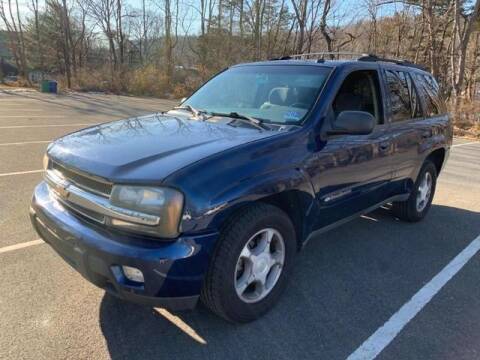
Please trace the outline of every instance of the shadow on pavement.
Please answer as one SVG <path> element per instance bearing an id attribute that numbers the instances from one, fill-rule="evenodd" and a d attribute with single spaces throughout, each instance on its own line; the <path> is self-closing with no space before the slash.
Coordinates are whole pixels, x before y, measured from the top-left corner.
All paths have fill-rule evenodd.
<path id="1" fill-rule="evenodd" d="M 312 240 L 298 256 L 296 267 L 287 290 L 276 307 L 263 318 L 251 324 L 241 325 L 230 324 L 212 314 L 202 306 L 191 312 L 172 314 L 164 310 L 135 306 L 105 294 L 100 307 L 100 325 L 112 359 L 194 359 L 294 359 L 299 358 L 344 359 L 378 328 L 456 255 L 477 236 L 480 228 L 480 213 L 435 204 L 426 219 L 420 223 L 410 224 L 401 222 L 383 208 Z"/>

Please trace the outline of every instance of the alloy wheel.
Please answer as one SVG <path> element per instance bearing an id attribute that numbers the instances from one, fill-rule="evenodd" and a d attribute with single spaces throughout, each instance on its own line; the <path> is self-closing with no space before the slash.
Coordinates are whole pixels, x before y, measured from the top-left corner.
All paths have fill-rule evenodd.
<path id="1" fill-rule="evenodd" d="M 422 212 L 425 208 L 429 202 L 432 190 L 433 181 L 431 173 L 427 171 L 424 175 L 420 182 L 417 193 L 416 204 L 416 208 L 418 212 Z"/>
<path id="2" fill-rule="evenodd" d="M 266 297 L 272 290 L 276 284 L 282 272 L 285 259 L 285 244 L 282 235 L 276 230 L 272 228 L 267 228 L 259 231 L 248 240 L 241 253 L 237 261 L 235 275 L 235 289 L 237 294 L 241 300 L 247 303 L 254 303 L 259 301 Z"/>

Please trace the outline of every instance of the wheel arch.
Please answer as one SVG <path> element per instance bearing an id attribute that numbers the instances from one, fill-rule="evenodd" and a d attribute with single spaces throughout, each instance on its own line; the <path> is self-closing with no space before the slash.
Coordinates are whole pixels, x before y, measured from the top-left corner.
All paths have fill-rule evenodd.
<path id="1" fill-rule="evenodd" d="M 301 247 L 308 234 L 308 228 L 305 220 L 308 216 L 310 205 L 304 194 L 297 190 L 290 190 L 268 196 L 259 200 L 261 202 L 269 204 L 279 208 L 284 212 L 285 212 L 292 222 L 295 230 L 298 250 L 302 248 Z"/>
<path id="2" fill-rule="evenodd" d="M 407 189 L 410 189 L 416 181 L 420 172 L 426 161 L 431 161 L 435 165 L 437 173 L 437 177 L 439 175 L 443 167 L 448 156 L 448 150 L 443 146 L 441 147 L 437 147 L 430 151 L 425 151 L 422 157 L 419 158 L 408 179 L 407 184 L 406 182 Z"/>
<path id="3" fill-rule="evenodd" d="M 437 171 L 437 175 L 439 175 L 443 167 L 445 160 L 446 155 L 446 151 L 443 147 L 435 150 L 430 153 L 427 157 L 425 161 L 429 160 L 433 162 L 435 166 Z"/>
<path id="4" fill-rule="evenodd" d="M 265 203 L 276 207 L 283 211 L 291 220 L 295 230 L 298 247 L 299 249 L 309 233 L 311 223 L 313 219 L 315 207 L 315 195 L 312 184 L 306 175 L 298 169 L 291 169 L 279 173 L 271 174 L 265 179 L 257 182 L 258 178 L 251 181 L 240 188 L 236 187 L 233 193 L 224 194 L 222 196 L 224 203 L 229 203 L 211 220 L 211 225 L 221 231 L 223 227 L 230 219 L 250 206 L 259 203 Z"/>

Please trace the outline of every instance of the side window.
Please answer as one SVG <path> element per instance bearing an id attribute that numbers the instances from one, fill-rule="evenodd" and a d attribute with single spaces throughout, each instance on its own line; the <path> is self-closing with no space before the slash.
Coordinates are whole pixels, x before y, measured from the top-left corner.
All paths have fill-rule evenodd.
<path id="1" fill-rule="evenodd" d="M 412 108 L 412 118 L 418 118 L 423 116 L 419 97 L 413 81 L 411 76 L 406 74 L 407 80 L 410 96 Z"/>
<path id="2" fill-rule="evenodd" d="M 439 89 L 438 85 L 435 80 L 431 77 L 426 75 L 419 74 L 415 74 L 415 80 L 425 102 L 425 110 L 426 116 L 431 116 L 440 115 L 442 107 L 441 105 L 441 101 L 439 97 Z"/>
<path id="3" fill-rule="evenodd" d="M 343 111 L 361 111 L 368 112 L 374 116 L 378 124 L 383 124 L 383 112 L 377 71 L 373 70 L 361 70 L 350 73 L 345 79 L 332 105 L 333 110 L 336 117 Z"/>
<path id="4" fill-rule="evenodd" d="M 417 103 L 412 105 L 411 91 L 408 82 L 408 75 L 404 72 L 398 71 L 386 70 L 385 72 L 388 91 L 389 90 L 392 113 L 392 120 L 395 122 L 409 119 L 414 117 L 416 104 L 418 104 L 418 98 L 415 98 Z"/>

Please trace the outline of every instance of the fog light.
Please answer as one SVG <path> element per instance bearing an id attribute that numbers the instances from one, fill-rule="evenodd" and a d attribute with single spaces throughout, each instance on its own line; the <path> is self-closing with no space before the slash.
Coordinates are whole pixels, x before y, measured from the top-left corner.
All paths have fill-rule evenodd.
<path id="1" fill-rule="evenodd" d="M 130 280 L 135 282 L 144 283 L 144 277 L 142 272 L 138 269 L 133 267 L 127 266 L 122 266 L 122 270 L 126 278 Z"/>

